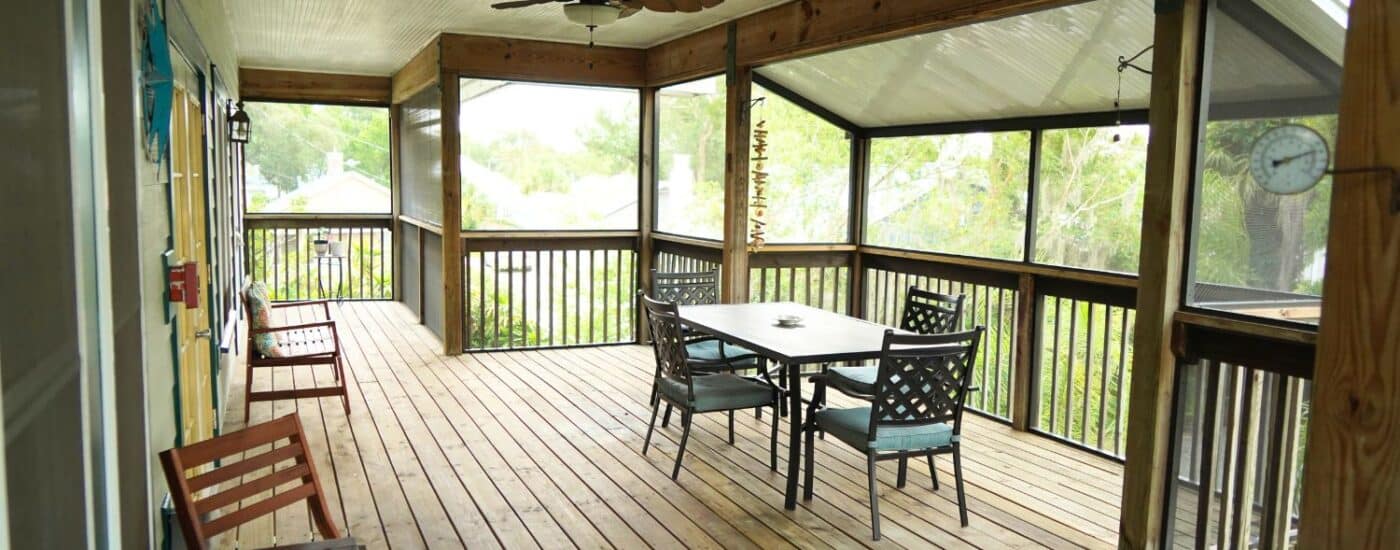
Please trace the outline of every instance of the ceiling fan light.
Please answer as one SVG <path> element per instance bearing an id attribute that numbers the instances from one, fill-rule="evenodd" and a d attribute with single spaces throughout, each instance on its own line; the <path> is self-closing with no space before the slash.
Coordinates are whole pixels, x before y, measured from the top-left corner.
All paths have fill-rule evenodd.
<path id="1" fill-rule="evenodd" d="M 563 9 L 567 18 L 574 23 L 587 26 L 601 26 L 615 22 L 620 16 L 621 8 L 612 5 L 577 3 L 563 5 Z"/>

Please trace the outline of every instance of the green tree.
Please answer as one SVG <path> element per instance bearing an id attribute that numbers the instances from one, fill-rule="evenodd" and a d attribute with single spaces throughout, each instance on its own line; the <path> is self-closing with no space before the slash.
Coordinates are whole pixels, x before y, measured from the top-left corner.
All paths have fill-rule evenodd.
<path id="1" fill-rule="evenodd" d="M 1305 279 L 1302 275 L 1326 244 L 1327 213 L 1330 207 L 1330 177 L 1313 190 L 1295 195 L 1281 196 L 1261 190 L 1249 173 L 1249 154 L 1254 139 L 1268 129 L 1283 124 L 1302 124 L 1316 129 L 1331 142 L 1336 133 L 1336 116 L 1326 115 L 1300 118 L 1211 121 L 1205 132 L 1205 155 L 1199 191 L 1201 195 L 1196 236 L 1195 273 L 1198 281 L 1281 291 L 1319 293 L 1318 284 Z"/>

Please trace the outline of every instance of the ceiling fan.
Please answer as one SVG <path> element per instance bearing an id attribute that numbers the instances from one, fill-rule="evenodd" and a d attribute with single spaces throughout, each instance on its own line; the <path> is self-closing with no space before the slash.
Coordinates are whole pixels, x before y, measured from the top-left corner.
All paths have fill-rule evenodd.
<path id="1" fill-rule="evenodd" d="M 611 23 L 620 18 L 629 16 L 644 9 L 657 12 L 679 12 L 692 13 L 721 4 L 725 0 L 516 0 L 491 4 L 494 9 L 511 9 L 551 3 L 564 3 L 564 15 L 573 22 L 593 28 Z"/>

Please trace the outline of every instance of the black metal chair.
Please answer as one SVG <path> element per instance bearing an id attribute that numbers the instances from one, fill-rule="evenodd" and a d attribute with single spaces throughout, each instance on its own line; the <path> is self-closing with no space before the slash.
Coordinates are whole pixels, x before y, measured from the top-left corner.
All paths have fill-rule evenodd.
<path id="1" fill-rule="evenodd" d="M 818 430 L 828 434 L 866 454 L 873 538 L 880 539 L 876 468 L 876 461 L 927 456 L 934 490 L 939 490 L 933 458 L 936 454 L 952 453 L 961 525 L 968 526 L 960 453 L 961 423 L 966 396 L 970 389 L 973 361 L 985 329 L 979 326 L 971 331 L 931 335 L 901 335 L 886 331 L 873 392 L 868 395 L 872 406 L 838 409 L 821 407 L 831 374 L 813 376 L 816 385 L 807 420 L 804 424 L 806 461 L 804 499 L 812 499 L 814 470 L 814 435 Z"/>
<path id="2" fill-rule="evenodd" d="M 946 295 L 927 291 L 911 286 L 906 297 L 903 314 L 899 328 L 910 333 L 925 335 L 950 333 L 961 329 L 964 295 Z M 830 374 L 829 383 L 832 387 L 841 386 L 854 393 L 867 395 L 872 394 L 877 371 L 877 366 L 839 366 L 828 369 Z"/>
<path id="3" fill-rule="evenodd" d="M 900 329 L 911 333 L 924 335 L 949 333 L 961 329 L 965 297 L 961 295 L 947 295 L 923 290 L 911 285 L 906 295 Z M 850 395 L 867 398 L 874 393 L 874 384 L 879 367 L 871 365 L 857 366 L 839 366 L 828 368 L 828 385 Z M 899 466 L 898 486 L 902 488 L 905 484 L 907 465 L 907 459 L 901 459 Z"/>
<path id="4" fill-rule="evenodd" d="M 719 271 L 662 273 L 652 269 L 652 295 L 654 299 L 679 305 L 706 305 L 719 303 Z M 762 367 L 762 358 L 745 348 L 711 337 L 704 337 L 688 327 L 683 326 L 682 330 L 688 341 L 687 346 L 689 355 L 694 358 L 725 363 L 733 370 L 757 369 Z"/>
<path id="5" fill-rule="evenodd" d="M 681 410 L 683 430 L 672 475 L 674 480 L 678 475 L 694 415 L 698 413 L 729 412 L 729 443 L 734 444 L 733 411 L 752 408 L 774 407 L 770 447 L 770 469 L 777 470 L 778 405 L 782 400 L 781 390 L 774 385 L 752 378 L 742 377 L 730 372 L 696 373 L 697 369 L 720 369 L 725 364 L 690 357 L 676 305 L 639 296 L 646 311 L 657 364 L 655 386 L 659 389 L 656 400 L 652 402 L 652 415 L 644 442 L 643 455 L 647 452 L 661 403 L 665 402 L 669 411 L 672 406 Z"/>
<path id="6" fill-rule="evenodd" d="M 686 337 L 688 354 L 691 358 L 704 361 L 706 365 L 719 364 L 713 368 L 696 366 L 697 371 L 716 372 L 732 372 L 755 369 L 767 376 L 765 359 L 752 351 L 702 333 L 682 325 L 682 334 Z M 652 269 L 652 297 L 660 301 L 681 305 L 706 305 L 719 303 L 719 274 L 717 270 L 701 272 L 659 272 Z M 663 416 L 662 426 L 668 426 L 671 413 L 669 407 Z M 654 384 L 650 402 L 656 402 L 657 388 Z M 755 410 L 755 417 L 761 418 L 761 408 Z"/>

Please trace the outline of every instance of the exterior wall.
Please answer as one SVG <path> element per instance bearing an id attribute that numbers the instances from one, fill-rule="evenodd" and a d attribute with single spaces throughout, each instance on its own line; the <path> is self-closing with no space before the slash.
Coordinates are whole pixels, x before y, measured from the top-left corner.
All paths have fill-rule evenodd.
<path id="1" fill-rule="evenodd" d="M 92 247 L 99 237 L 83 228 L 101 219 L 92 200 L 101 187 L 100 175 L 87 172 L 94 145 L 102 142 L 84 99 L 99 86 L 86 79 L 87 49 L 78 40 L 87 21 L 81 17 L 86 3 L 45 0 L 20 0 L 5 3 L 10 17 L 0 19 L 0 51 L 24 53 L 0 56 L 5 104 L 0 116 L 0 208 L 0 342 L 0 385 L 4 391 L 5 470 L 8 510 L 4 510 L 11 538 L 0 542 L 0 546 L 19 548 L 85 548 L 96 544 L 104 517 L 93 517 L 88 499 L 100 499 L 94 478 L 99 464 L 87 465 L 87 459 L 101 459 L 93 444 L 99 444 L 101 425 L 85 425 L 97 413 L 87 392 L 101 373 L 100 323 L 93 325 L 102 314 L 101 269 L 95 269 Z"/>
<path id="2" fill-rule="evenodd" d="M 159 547 L 164 529 L 160 509 L 168 492 L 156 453 L 173 446 L 177 438 L 176 369 L 172 346 L 174 326 L 167 315 L 164 252 L 172 245 L 167 168 L 150 161 L 142 150 L 139 59 L 141 48 L 140 23 L 149 3 L 145 0 L 104 0 L 102 8 L 104 77 L 112 253 L 114 337 L 117 371 L 120 489 L 123 548 Z M 224 23 L 221 4 L 216 0 L 183 0 L 165 2 L 167 23 L 178 46 L 206 74 L 211 62 L 219 67 L 219 74 L 228 90 L 237 91 L 237 67 L 231 32 Z M 223 355 L 221 372 L 227 372 L 228 357 Z M 224 227 L 210 220 L 212 228 Z"/>

